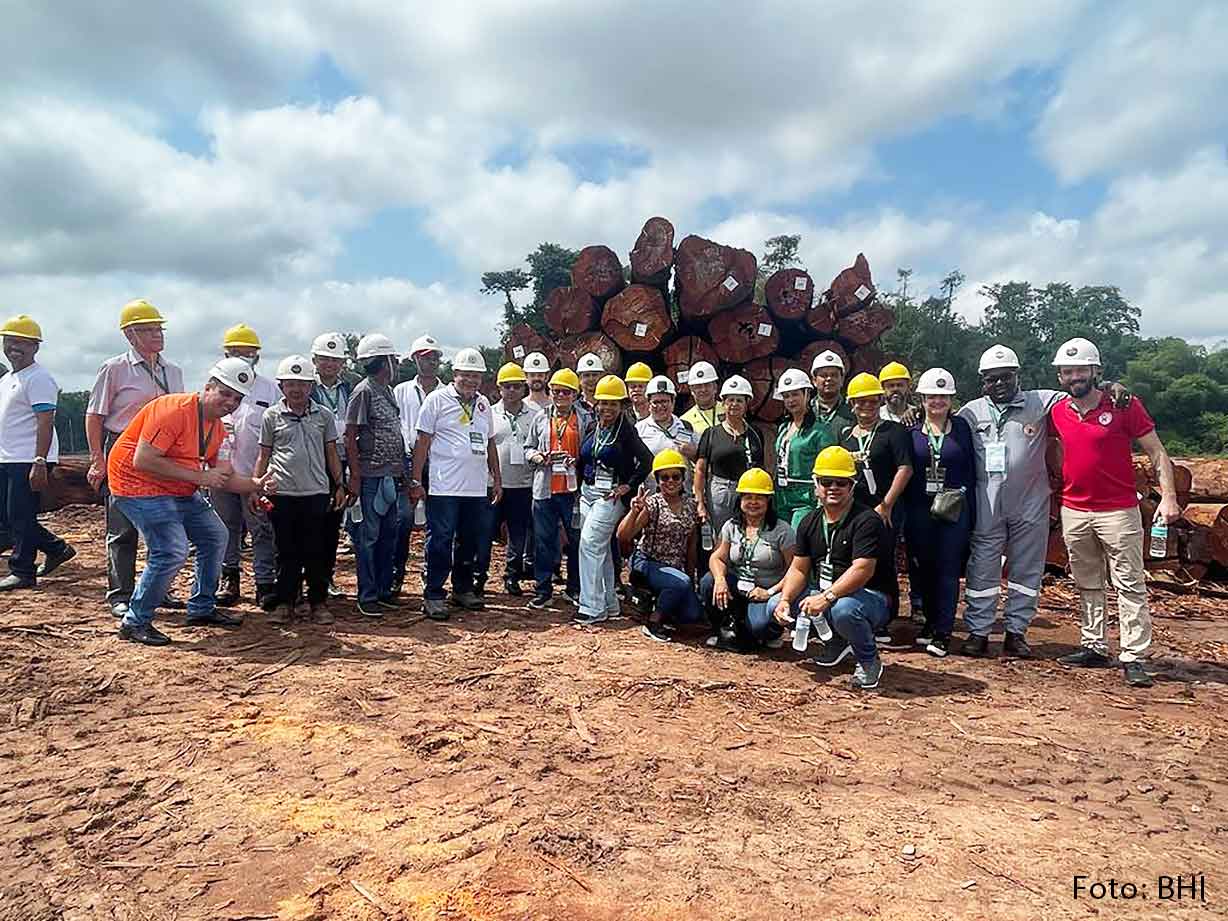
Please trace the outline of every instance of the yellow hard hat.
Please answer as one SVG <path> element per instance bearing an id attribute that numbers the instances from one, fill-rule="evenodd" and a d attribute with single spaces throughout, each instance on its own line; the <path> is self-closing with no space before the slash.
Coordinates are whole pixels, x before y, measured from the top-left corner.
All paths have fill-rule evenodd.
<path id="1" fill-rule="evenodd" d="M 624 381 L 613 374 L 609 374 L 600 379 L 595 389 L 595 400 L 610 400 L 619 401 L 627 399 L 628 393 Z"/>
<path id="2" fill-rule="evenodd" d="M 654 458 L 652 466 L 652 473 L 655 474 L 660 471 L 670 469 L 686 469 L 686 461 L 682 455 L 678 450 L 671 448 L 667 448 L 658 453 Z"/>
<path id="3" fill-rule="evenodd" d="M 847 399 L 851 401 L 859 398 L 866 397 L 880 396 L 884 395 L 884 391 L 878 378 L 872 374 L 864 372 L 852 377 L 847 389 Z"/>
<path id="4" fill-rule="evenodd" d="M 736 492 L 745 494 L 764 495 L 772 495 L 774 491 L 774 485 L 771 475 L 765 470 L 756 467 L 746 470 L 737 480 Z"/>
<path id="5" fill-rule="evenodd" d="M 509 362 L 502 365 L 497 373 L 497 384 L 512 383 L 514 382 L 527 383 L 527 379 L 521 366 L 513 362 Z"/>
<path id="6" fill-rule="evenodd" d="M 877 377 L 881 384 L 889 380 L 911 380 L 911 376 L 907 367 L 899 362 L 893 361 L 884 366 Z"/>
<path id="7" fill-rule="evenodd" d="M 552 375 L 549 381 L 549 385 L 553 387 L 564 387 L 578 392 L 580 389 L 580 382 L 576 372 L 568 368 L 561 368 Z"/>
<path id="8" fill-rule="evenodd" d="M 854 459 L 851 453 L 841 446 L 833 445 L 822 450 L 816 458 L 813 468 L 813 476 L 818 477 L 831 477 L 851 479 L 855 478 L 857 473 Z"/>
<path id="9" fill-rule="evenodd" d="M 627 370 L 625 377 L 626 383 L 642 383 L 647 384 L 654 376 L 651 368 L 643 362 L 634 362 Z"/>
<path id="10" fill-rule="evenodd" d="M 242 346 L 261 348 L 261 341 L 253 329 L 245 324 L 241 323 L 227 329 L 224 334 L 223 347 Z"/>
<path id="11" fill-rule="evenodd" d="M 155 306 L 143 299 L 136 299 L 127 303 L 121 310 L 119 328 L 123 330 L 131 326 L 151 323 L 164 324 L 165 320 Z"/>
<path id="12" fill-rule="evenodd" d="M 41 328 L 29 315 L 21 314 L 7 320 L 0 329 L 0 335 L 23 338 L 41 342 L 43 338 Z"/>

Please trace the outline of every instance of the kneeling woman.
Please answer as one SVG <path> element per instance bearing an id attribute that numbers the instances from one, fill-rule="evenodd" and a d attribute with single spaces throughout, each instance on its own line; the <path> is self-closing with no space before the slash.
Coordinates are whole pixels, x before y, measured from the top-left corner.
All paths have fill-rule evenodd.
<path id="1" fill-rule="evenodd" d="M 722 527 L 718 543 L 709 560 L 710 571 L 702 578 L 701 591 L 710 619 L 717 631 L 708 644 L 747 650 L 761 642 L 774 647 L 779 645 L 782 631 L 767 611 L 767 600 L 780 592 L 785 574 L 793 560 L 796 536 L 788 523 L 778 520 L 773 497 L 774 489 L 771 476 L 764 469 L 752 468 L 743 473 L 736 484 L 740 507 Z"/>
<path id="2" fill-rule="evenodd" d="M 700 619 L 700 607 L 689 573 L 694 571 L 697 558 L 697 516 L 694 501 L 683 492 L 686 462 L 681 453 L 673 449 L 665 449 L 653 459 L 652 470 L 658 486 L 657 493 L 646 496 L 641 492 L 632 500 L 629 513 L 618 526 L 618 539 L 625 543 L 638 538 L 636 549 L 631 558 L 631 570 L 643 577 L 657 595 L 655 608 L 643 630 L 644 635 L 659 642 L 670 642 L 665 623 L 694 623 Z"/>

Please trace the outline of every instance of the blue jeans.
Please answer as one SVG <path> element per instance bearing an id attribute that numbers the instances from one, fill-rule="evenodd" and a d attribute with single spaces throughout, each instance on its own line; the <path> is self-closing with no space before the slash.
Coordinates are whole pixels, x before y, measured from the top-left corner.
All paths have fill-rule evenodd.
<path id="1" fill-rule="evenodd" d="M 840 598 L 827 612 L 833 632 L 847 641 L 852 648 L 857 661 L 867 666 L 878 658 L 874 632 L 886 625 L 890 618 L 890 601 L 887 595 L 878 591 L 862 588 L 850 596 Z M 801 600 L 819 592 L 812 588 L 803 593 L 791 606 L 791 614 L 796 618 Z M 769 599 L 766 606 L 767 615 L 772 617 L 781 599 L 778 593 Z"/>
<path id="2" fill-rule="evenodd" d="M 502 522 L 507 525 L 507 541 L 505 559 L 505 574 L 507 578 L 518 579 L 523 575 L 526 540 L 530 527 L 532 511 L 532 487 L 504 488 L 499 505 L 487 504 L 486 519 L 481 536 L 478 542 L 474 576 L 475 588 L 483 588 L 488 578 L 492 547 Z"/>
<path id="3" fill-rule="evenodd" d="M 710 571 L 701 579 L 700 596 L 709 613 L 709 618 L 716 630 L 726 623 L 741 635 L 743 630 L 760 643 L 779 638 L 783 630 L 770 615 L 768 609 L 769 601 L 754 602 L 748 600 L 737 591 L 735 580 L 730 580 L 729 588 L 730 596 L 729 606 L 724 612 L 716 610 L 713 600 L 715 580 Z"/>
<path id="4" fill-rule="evenodd" d="M 229 533 L 222 521 L 199 491 L 188 496 L 130 497 L 115 496 L 114 501 L 121 511 L 136 527 L 147 547 L 147 562 L 133 592 L 123 624 L 130 627 L 144 626 L 151 623 L 169 588 L 187 559 L 190 544 L 195 550 L 195 576 L 192 595 L 187 602 L 188 616 L 211 614 L 215 607 L 216 592 Z"/>
<path id="5" fill-rule="evenodd" d="M 643 576 L 657 596 L 655 609 L 663 621 L 678 623 L 697 623 L 701 618 L 699 600 L 686 573 L 676 568 L 649 558 L 638 550 L 632 555 L 631 570 Z"/>
<path id="6" fill-rule="evenodd" d="M 444 496 L 428 495 L 426 499 L 427 530 L 424 599 L 439 600 L 446 597 L 444 585 L 451 574 L 452 592 L 460 594 L 471 592 L 474 587 L 474 573 L 478 544 L 484 534 L 483 528 L 488 526 L 493 509 L 487 496 Z"/>
<path id="7" fill-rule="evenodd" d="M 361 480 L 360 497 L 363 520 L 355 527 L 358 586 L 358 602 L 371 603 L 391 597 L 397 522 L 397 502 L 396 498 L 379 513 L 376 508 L 376 498 L 383 487 L 384 477 L 362 476 Z"/>
<path id="8" fill-rule="evenodd" d="M 533 529 L 535 542 L 534 565 L 535 593 L 540 597 L 550 597 L 552 593 L 552 582 L 553 574 L 559 563 L 561 552 L 559 530 L 560 523 L 567 533 L 567 591 L 574 595 L 580 591 L 579 547 L 579 530 L 572 527 L 575 503 L 580 500 L 577 493 L 562 493 L 553 495 L 548 499 L 537 499 L 533 501 Z"/>
<path id="9" fill-rule="evenodd" d="M 579 542 L 580 596 L 579 613 L 594 617 L 619 611 L 616 575 L 610 542 L 626 508 L 620 499 L 607 499 L 605 491 L 586 484 L 581 487 L 580 497 L 583 522 Z"/>
<path id="10" fill-rule="evenodd" d="M 44 527 L 37 519 L 41 497 L 29 487 L 29 474 L 33 465 L 28 463 L 2 463 L 0 467 L 0 522 L 12 543 L 12 551 L 9 564 L 12 574 L 32 580 L 36 577 L 36 554 L 40 550 L 49 555 L 63 552 L 67 546 L 65 542 Z M 48 470 L 49 476 L 55 465 L 49 463 Z"/>
<path id="11" fill-rule="evenodd" d="M 927 624 L 936 636 L 949 637 L 953 629 L 959 596 L 961 574 L 970 539 L 972 496 L 967 496 L 958 522 L 950 523 L 932 518 L 929 500 L 910 505 L 905 527 L 910 566 L 910 588 L 920 594 Z"/>

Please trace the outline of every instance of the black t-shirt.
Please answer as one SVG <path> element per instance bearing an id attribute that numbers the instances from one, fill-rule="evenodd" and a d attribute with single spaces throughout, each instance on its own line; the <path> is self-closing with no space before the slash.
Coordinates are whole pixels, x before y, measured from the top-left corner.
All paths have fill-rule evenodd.
<path id="1" fill-rule="evenodd" d="M 889 490 L 896 473 L 900 467 L 912 468 L 912 442 L 908 430 L 898 423 L 888 420 L 879 421 L 872 437 L 865 439 L 868 462 L 858 454 L 862 449 L 859 439 L 853 435 L 853 427 L 848 427 L 842 432 L 840 444 L 852 453 L 857 460 L 859 474 L 855 485 L 854 500 L 858 503 L 874 507 L 881 503 Z M 872 476 L 874 489 L 869 489 L 869 479 L 864 471 L 867 465 Z"/>
<path id="2" fill-rule="evenodd" d="M 854 560 L 869 558 L 876 559 L 875 572 L 865 587 L 882 592 L 892 597 L 899 593 L 895 569 L 895 550 L 891 532 L 872 507 L 855 502 L 839 525 L 827 525 L 832 542 L 831 561 L 834 579 L 838 580 L 851 566 Z M 828 550 L 823 528 L 824 510 L 820 508 L 808 514 L 798 528 L 795 555 L 811 559 L 811 578 L 817 585 L 819 565 L 828 558 Z"/>
<path id="3" fill-rule="evenodd" d="M 721 423 L 703 430 L 698 447 L 698 457 L 706 461 L 710 475 L 736 480 L 750 467 L 762 467 L 764 462 L 764 449 L 761 434 L 750 425 L 741 437 L 735 438 L 728 433 Z"/>

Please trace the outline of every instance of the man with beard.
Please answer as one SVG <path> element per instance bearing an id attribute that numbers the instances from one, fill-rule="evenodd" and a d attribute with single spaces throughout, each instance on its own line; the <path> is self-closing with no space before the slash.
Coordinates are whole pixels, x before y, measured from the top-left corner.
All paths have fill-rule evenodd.
<path id="1" fill-rule="evenodd" d="M 551 405 L 551 397 L 547 387 L 547 383 L 550 373 L 550 362 L 543 353 L 533 352 L 527 355 L 524 360 L 523 368 L 529 387 L 528 401 L 541 411 L 548 411 Z"/>
<path id="2" fill-rule="evenodd" d="M 1147 603 L 1143 558 L 1143 526 L 1135 485 L 1132 446 L 1136 440 L 1146 452 L 1159 476 L 1162 496 L 1154 521 L 1169 524 L 1181 518 L 1172 463 L 1155 431 L 1155 425 L 1140 401 L 1132 397 L 1124 408 L 1116 406 L 1099 384 L 1101 360 L 1098 348 L 1086 339 L 1075 338 L 1060 346 L 1053 362 L 1060 383 L 1071 395 L 1051 408 L 1050 421 L 1062 444 L 1062 524 L 1072 572 L 1081 595 L 1081 650 L 1058 660 L 1063 664 L 1078 667 L 1102 667 L 1110 664 L 1105 638 L 1106 604 L 1104 578 L 1106 564 L 1118 593 L 1121 663 L 1127 684 L 1143 688 L 1153 684 L 1142 663 L 1151 639 L 1151 623 Z"/>
<path id="3" fill-rule="evenodd" d="M 911 376 L 908 368 L 901 363 L 893 361 L 883 367 L 877 377 L 885 393 L 885 400 L 880 409 L 880 417 L 885 420 L 906 424 L 912 424 L 913 415 L 910 411 L 909 398 L 911 386 Z"/>
<path id="4" fill-rule="evenodd" d="M 425 398 L 440 386 L 438 372 L 442 351 L 437 340 L 429 334 L 423 334 L 411 344 L 410 357 L 414 362 L 417 370 L 415 377 L 396 385 L 392 391 L 399 411 L 404 443 L 407 454 L 407 470 L 412 464 L 412 455 L 417 438 L 416 421 Z M 404 580 L 416 510 L 407 493 L 400 493 L 398 501 L 397 536 L 394 560 L 393 595 L 399 595 Z M 430 491 L 430 464 L 423 469 L 423 482 L 426 493 Z"/>

